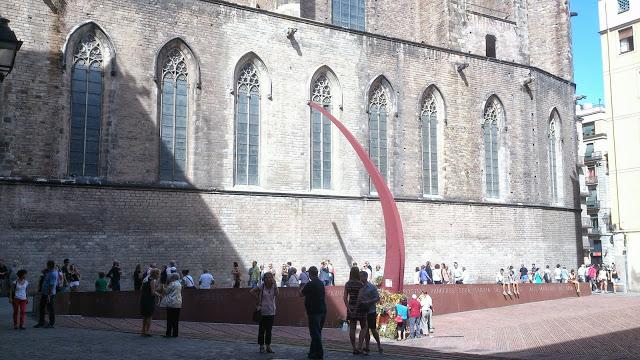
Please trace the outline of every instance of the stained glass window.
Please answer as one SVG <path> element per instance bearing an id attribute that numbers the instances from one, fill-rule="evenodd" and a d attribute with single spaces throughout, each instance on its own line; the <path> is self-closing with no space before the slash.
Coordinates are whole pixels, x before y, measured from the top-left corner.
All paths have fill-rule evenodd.
<path id="1" fill-rule="evenodd" d="M 382 85 L 378 84 L 371 95 L 369 105 L 369 151 L 374 163 L 378 168 L 383 178 L 387 179 L 387 122 L 389 107 L 389 102 L 387 93 Z"/>
<path id="2" fill-rule="evenodd" d="M 438 139 L 438 120 L 437 99 L 434 93 L 432 92 L 425 97 L 420 117 L 421 121 L 422 135 L 422 150 L 423 190 L 424 194 L 433 195 L 438 195 Z"/>
<path id="3" fill-rule="evenodd" d="M 168 181 L 185 181 L 185 175 L 187 159 L 187 126 L 189 93 L 188 72 L 184 56 L 180 50 L 174 49 L 169 52 L 162 70 L 161 121 L 160 179 Z"/>
<path id="4" fill-rule="evenodd" d="M 246 63 L 241 70 L 237 82 L 236 115 L 235 144 L 236 148 L 235 153 L 235 184 L 242 185 L 259 185 L 259 175 L 258 171 L 259 165 L 260 115 L 260 86 L 258 73 L 256 67 L 251 63 Z"/>
<path id="5" fill-rule="evenodd" d="M 331 121 L 320 112 L 312 108 L 311 114 L 312 160 L 312 188 L 317 189 L 330 189 L 332 172 L 331 165 Z M 330 112 L 331 110 L 332 101 L 330 84 L 328 79 L 325 75 L 321 75 L 314 81 L 313 91 L 311 95 L 312 101 L 321 105 Z"/>
<path id="6" fill-rule="evenodd" d="M 502 122 L 503 116 L 503 109 L 496 97 L 490 99 L 486 106 L 484 114 L 483 135 L 483 139 L 485 154 L 485 175 L 486 195 L 490 198 L 497 198 L 500 196 L 499 185 L 499 127 Z"/>
<path id="7" fill-rule="evenodd" d="M 76 176 L 98 176 L 101 125 L 102 117 L 103 71 L 103 54 L 100 43 L 94 34 L 88 34 L 81 39 L 75 50 L 73 62 L 71 89 L 72 102 L 71 111 L 70 148 L 69 157 L 69 174 Z"/>

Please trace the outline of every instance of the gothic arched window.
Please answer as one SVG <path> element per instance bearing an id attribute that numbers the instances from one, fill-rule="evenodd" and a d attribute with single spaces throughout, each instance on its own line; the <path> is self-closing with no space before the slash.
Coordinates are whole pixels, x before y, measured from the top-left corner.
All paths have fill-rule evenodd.
<path id="1" fill-rule="evenodd" d="M 549 123 L 548 140 L 549 173 L 550 179 L 550 188 L 553 202 L 558 202 L 558 181 L 557 168 L 558 164 L 557 157 L 557 134 L 556 130 L 557 122 L 555 111 Z"/>
<path id="2" fill-rule="evenodd" d="M 365 29 L 365 0 L 332 0 L 332 21 L 334 25 L 357 30 L 364 31 Z"/>
<path id="3" fill-rule="evenodd" d="M 425 98 L 423 103 L 420 117 L 421 121 L 422 135 L 422 154 L 423 182 L 423 190 L 424 194 L 433 195 L 438 195 L 438 103 L 434 91 L 431 91 Z"/>
<path id="4" fill-rule="evenodd" d="M 320 112 L 312 108 L 311 113 L 312 175 L 312 188 L 317 189 L 330 189 L 332 172 L 331 169 L 331 158 L 332 154 L 331 147 L 331 121 L 324 115 Z M 313 85 L 311 97 L 312 101 L 321 105 L 328 111 L 331 112 L 332 100 L 329 79 L 324 74 L 317 77 Z"/>
<path id="5" fill-rule="evenodd" d="M 240 185 L 259 185 L 259 156 L 260 124 L 260 84 L 258 71 L 253 63 L 249 62 L 243 66 L 237 79 L 236 115 L 235 138 L 235 184 Z"/>
<path id="6" fill-rule="evenodd" d="M 189 93 L 188 72 L 184 56 L 180 50 L 174 49 L 167 54 L 162 70 L 161 121 L 161 128 L 160 133 L 161 139 L 160 162 L 160 180 L 175 181 L 184 181 L 187 161 L 187 126 Z"/>
<path id="7" fill-rule="evenodd" d="M 486 195 L 490 198 L 498 198 L 500 195 L 499 182 L 499 128 L 502 122 L 503 116 L 503 108 L 499 101 L 496 97 L 492 97 L 487 103 L 484 112 L 483 137 L 485 160 L 485 175 Z"/>
<path id="8" fill-rule="evenodd" d="M 69 163 L 69 174 L 76 176 L 98 176 L 102 114 L 103 78 L 103 52 L 100 43 L 94 34 L 87 34 L 80 40 L 75 49 L 73 60 L 71 91 L 72 100 Z"/>
<path id="9" fill-rule="evenodd" d="M 378 168 L 383 178 L 387 179 L 387 122 L 389 107 L 389 102 L 387 93 L 382 84 L 378 84 L 371 93 L 369 104 L 369 149 L 370 155 L 373 161 Z"/>

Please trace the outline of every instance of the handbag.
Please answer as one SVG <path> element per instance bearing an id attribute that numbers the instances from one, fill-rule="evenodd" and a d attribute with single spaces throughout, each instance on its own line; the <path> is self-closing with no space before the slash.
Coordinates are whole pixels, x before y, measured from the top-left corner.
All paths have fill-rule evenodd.
<path id="1" fill-rule="evenodd" d="M 261 302 L 263 293 L 263 289 L 261 289 L 260 296 L 258 302 L 254 311 L 253 312 L 252 316 L 252 320 L 257 323 L 259 323 L 260 322 L 262 317 L 261 308 Z"/>
<path id="2" fill-rule="evenodd" d="M 395 321 L 398 325 L 399 324 L 403 322 L 403 320 L 402 316 L 399 315 L 395 317 Z"/>

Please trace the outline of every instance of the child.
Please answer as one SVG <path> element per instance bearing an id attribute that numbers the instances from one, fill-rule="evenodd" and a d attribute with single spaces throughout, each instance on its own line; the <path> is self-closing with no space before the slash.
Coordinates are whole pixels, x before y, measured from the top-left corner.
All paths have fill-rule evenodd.
<path id="1" fill-rule="evenodd" d="M 99 279 L 96 280 L 95 285 L 95 291 L 98 292 L 107 292 L 107 281 L 105 278 L 105 274 L 104 272 L 100 272 L 98 273 Z"/>
<path id="2" fill-rule="evenodd" d="M 28 271 L 22 269 L 17 272 L 17 280 L 14 281 L 10 289 L 9 298 L 13 306 L 13 319 L 14 329 L 18 329 L 18 325 L 20 330 L 25 330 L 26 312 L 26 306 L 28 302 L 27 297 L 27 292 L 28 282 L 25 278 Z"/>

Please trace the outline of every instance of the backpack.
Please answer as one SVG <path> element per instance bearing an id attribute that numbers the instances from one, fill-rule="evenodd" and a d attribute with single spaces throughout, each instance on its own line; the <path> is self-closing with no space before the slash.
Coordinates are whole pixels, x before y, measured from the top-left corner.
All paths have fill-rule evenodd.
<path id="1" fill-rule="evenodd" d="M 550 278 L 549 273 L 546 273 L 545 271 L 543 278 L 545 282 L 550 282 Z"/>

